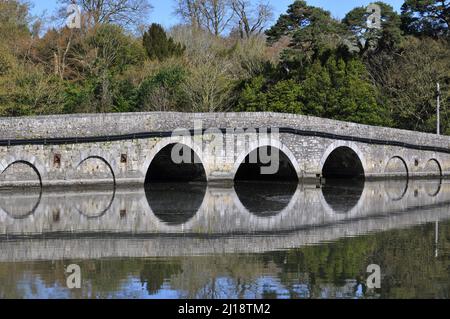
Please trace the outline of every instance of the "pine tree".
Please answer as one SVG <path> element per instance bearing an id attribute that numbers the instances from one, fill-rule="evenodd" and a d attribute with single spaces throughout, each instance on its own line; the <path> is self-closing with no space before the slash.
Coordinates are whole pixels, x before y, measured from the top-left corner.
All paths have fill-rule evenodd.
<path id="1" fill-rule="evenodd" d="M 162 26 L 154 23 L 150 27 L 148 31 L 144 33 L 143 40 L 143 44 L 145 48 L 150 59 L 162 61 L 170 57 L 175 56 L 180 56 L 185 52 L 185 47 L 178 43 L 175 43 L 172 38 L 168 37 Z"/>

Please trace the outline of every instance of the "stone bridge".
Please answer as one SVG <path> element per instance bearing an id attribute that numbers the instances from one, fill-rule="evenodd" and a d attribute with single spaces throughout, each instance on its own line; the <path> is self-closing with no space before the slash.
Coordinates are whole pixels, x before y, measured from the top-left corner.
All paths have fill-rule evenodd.
<path id="1" fill-rule="evenodd" d="M 298 115 L 266 113 L 221 113 L 199 114 L 169 113 L 134 113 L 122 114 L 70 115 L 15 118 L 0 118 L 0 187 L 31 185 L 54 186 L 96 184 L 142 184 L 153 179 L 203 179 L 209 182 L 231 182 L 236 179 L 252 179 L 261 169 L 272 164 L 263 160 L 262 149 L 269 155 L 278 154 L 279 165 L 276 176 L 281 179 L 288 178 L 307 180 L 341 176 L 345 177 L 386 178 L 402 177 L 419 178 L 427 177 L 447 178 L 450 174 L 450 137 L 388 128 L 369 126 Z M 186 160 L 186 149 L 190 150 L 190 162 L 176 164 L 170 156 L 177 152 Z"/>

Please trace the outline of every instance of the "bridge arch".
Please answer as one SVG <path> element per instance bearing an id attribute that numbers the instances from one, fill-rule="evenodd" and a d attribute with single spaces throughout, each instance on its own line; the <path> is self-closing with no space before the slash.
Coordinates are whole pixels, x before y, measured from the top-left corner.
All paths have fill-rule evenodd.
<path id="1" fill-rule="evenodd" d="M 365 158 L 359 147 L 354 142 L 344 141 L 336 141 L 329 146 L 324 153 L 320 162 L 321 173 L 323 177 L 328 178 L 344 177 L 347 178 L 364 178 L 367 171 L 367 167 Z"/>
<path id="2" fill-rule="evenodd" d="M 82 165 L 86 163 L 91 160 L 98 160 L 104 163 L 108 168 L 111 174 L 112 179 L 113 181 L 113 185 L 116 185 L 116 176 L 112 166 L 111 166 L 110 162 L 103 157 L 104 156 L 94 155 L 90 155 L 80 161 L 76 167 L 77 170 L 82 167 Z"/>
<path id="3" fill-rule="evenodd" d="M 429 176 L 433 177 L 437 177 L 442 178 L 443 174 L 442 166 L 441 165 L 439 161 L 435 158 L 432 158 L 428 160 L 424 167 L 424 172 Z"/>
<path id="4" fill-rule="evenodd" d="M 28 160 L 24 159 L 21 159 L 17 160 L 13 160 L 8 163 L 7 165 L 0 163 L 0 176 L 4 173 L 10 168 L 17 164 L 22 164 L 27 166 L 32 169 L 36 176 L 39 182 L 39 186 L 42 188 L 43 184 L 42 177 L 41 173 L 36 164 L 36 163 L 35 159 L 30 159 Z"/>
<path id="5" fill-rule="evenodd" d="M 172 138 L 158 143 L 152 150 L 151 155 L 144 165 L 147 169 L 145 171 L 145 185 L 152 181 L 207 181 L 209 174 L 209 172 L 202 158 L 202 153 L 198 146 L 193 142 L 191 138 L 187 139 L 183 137 L 182 140 Z M 187 154 L 189 162 L 175 163 L 171 155 L 175 147 L 180 148 L 180 154 L 184 157 L 187 150 L 189 150 L 191 154 Z"/>
<path id="6" fill-rule="evenodd" d="M 409 173 L 410 171 L 406 162 L 401 156 L 396 155 L 392 157 L 388 160 L 384 170 L 384 174 L 385 173 L 394 177 L 409 178 Z"/>
<path id="7" fill-rule="evenodd" d="M 291 176 L 291 180 L 300 180 L 301 169 L 299 164 L 295 156 L 288 147 L 287 147 L 278 140 L 262 140 L 256 141 L 250 143 L 247 149 L 238 156 L 235 161 L 232 173 L 233 179 L 234 180 L 239 177 L 238 173 L 242 166 L 250 156 L 259 150 L 263 148 L 268 148 L 275 149 L 279 151 L 280 159 L 280 164 L 288 171 L 292 171 L 288 174 Z M 290 169 L 288 168 L 290 165 Z"/>

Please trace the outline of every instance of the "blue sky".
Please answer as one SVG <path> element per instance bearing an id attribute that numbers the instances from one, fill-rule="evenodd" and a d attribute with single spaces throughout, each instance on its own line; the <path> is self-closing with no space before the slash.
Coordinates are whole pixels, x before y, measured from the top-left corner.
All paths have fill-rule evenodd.
<path id="1" fill-rule="evenodd" d="M 156 22 L 166 27 L 170 27 L 178 22 L 177 17 L 173 16 L 174 6 L 177 0 L 150 0 L 154 8 L 149 17 L 148 22 L 151 23 Z M 353 8 L 359 6 L 367 5 L 375 0 L 307 0 L 308 4 L 320 7 L 330 11 L 334 17 L 343 18 L 345 14 Z M 33 6 L 33 13 L 37 15 L 41 14 L 45 9 L 49 14 L 53 13 L 57 5 L 57 0 L 32 0 Z M 266 0 L 271 4 L 275 11 L 275 18 L 286 11 L 288 7 L 294 0 Z M 393 6 L 398 11 L 405 0 L 386 0 L 385 2 Z"/>

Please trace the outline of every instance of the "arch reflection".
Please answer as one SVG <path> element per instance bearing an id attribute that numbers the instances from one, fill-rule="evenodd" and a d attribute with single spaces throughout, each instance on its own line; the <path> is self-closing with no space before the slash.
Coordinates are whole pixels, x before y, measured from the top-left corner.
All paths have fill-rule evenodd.
<path id="1" fill-rule="evenodd" d="M 424 183 L 424 188 L 429 197 L 436 197 L 441 192 L 442 186 L 442 179 L 435 179 L 433 180 L 426 180 L 422 183 Z"/>
<path id="2" fill-rule="evenodd" d="M 195 216 L 199 210 L 203 202 L 206 195 L 207 186 L 206 183 L 153 183 L 145 185 L 145 192 L 147 201 L 155 216 L 162 222 L 172 226 L 185 224 Z"/>
<path id="3" fill-rule="evenodd" d="M 361 198 L 365 185 L 365 181 L 361 179 L 350 180 L 340 179 L 330 179 L 325 182 L 322 188 L 322 193 L 327 204 L 332 208 L 335 213 L 346 213 L 352 210 L 358 203 Z"/>
<path id="4" fill-rule="evenodd" d="M 83 194 L 80 197 L 75 206 L 75 208 L 80 214 L 89 219 L 94 219 L 99 218 L 103 216 L 109 211 L 113 204 L 115 198 L 116 190 L 115 184 L 110 186 L 111 187 L 105 188 L 99 192 Z"/>
<path id="5" fill-rule="evenodd" d="M 405 196 L 408 190 L 409 186 L 409 179 L 405 177 L 400 179 L 388 180 L 384 182 L 384 188 L 387 195 L 392 201 L 398 201 L 402 200 Z"/>
<path id="6" fill-rule="evenodd" d="M 296 182 L 237 182 L 234 187 L 236 193 L 243 206 L 251 213 L 259 217 L 271 217 L 277 215 L 289 205 L 297 189 L 298 185 Z"/>
<path id="7" fill-rule="evenodd" d="M 41 202 L 42 196 L 42 187 L 37 188 L 35 187 L 33 188 L 27 188 L 21 189 L 19 193 L 17 188 L 12 191 L 7 191 L 5 190 L 0 192 L 0 208 L 9 216 L 14 219 L 25 219 L 34 214 L 39 206 Z"/>

